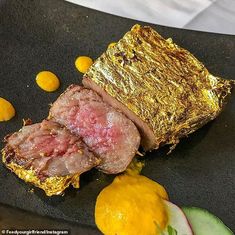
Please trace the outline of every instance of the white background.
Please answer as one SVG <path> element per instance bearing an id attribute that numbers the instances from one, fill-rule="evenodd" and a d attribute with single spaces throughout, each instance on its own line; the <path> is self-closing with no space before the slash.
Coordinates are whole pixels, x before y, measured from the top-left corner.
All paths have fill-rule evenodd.
<path id="1" fill-rule="evenodd" d="M 84 6 L 117 15 L 139 20 L 152 23 L 181 28 L 185 28 L 205 31 L 230 34 L 235 35 L 235 0 L 68 0 L 71 2 Z"/>

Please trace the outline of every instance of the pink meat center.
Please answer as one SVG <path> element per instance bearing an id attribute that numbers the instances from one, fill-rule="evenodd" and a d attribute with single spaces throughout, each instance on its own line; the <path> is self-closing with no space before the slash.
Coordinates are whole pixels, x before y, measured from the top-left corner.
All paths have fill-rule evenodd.
<path id="1" fill-rule="evenodd" d="M 68 156 L 78 151 L 79 150 L 79 146 L 76 143 L 76 138 L 72 138 L 66 135 L 56 135 L 50 134 L 52 135 L 42 136 L 36 137 L 34 140 L 34 145 L 36 149 L 41 150 L 39 151 L 45 155 L 45 156 L 56 157 L 65 155 Z"/>
<path id="2" fill-rule="evenodd" d="M 112 115 L 99 103 L 94 103 L 92 104 L 85 104 L 79 107 L 75 106 L 70 110 L 69 119 L 70 124 L 72 130 L 79 135 L 83 137 L 83 138 L 87 144 L 92 150 L 96 150 L 97 153 L 103 153 L 112 149 L 114 149 L 121 140 L 121 134 L 120 127 L 116 125 L 112 119 Z"/>

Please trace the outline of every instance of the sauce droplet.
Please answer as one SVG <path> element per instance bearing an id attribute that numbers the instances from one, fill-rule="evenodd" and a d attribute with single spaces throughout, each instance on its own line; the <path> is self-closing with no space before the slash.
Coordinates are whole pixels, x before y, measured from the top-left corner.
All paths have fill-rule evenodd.
<path id="1" fill-rule="evenodd" d="M 0 97 L 0 119 L 1 123 L 3 121 L 7 121 L 14 117 L 15 115 L 15 110 L 13 106 L 10 102 L 5 99 Z"/>
<path id="2" fill-rule="evenodd" d="M 53 73 L 49 71 L 42 71 L 38 73 L 36 77 L 36 82 L 39 87 L 45 91 L 50 92 L 52 92 L 58 89 L 60 85 L 60 82 L 57 76 Z"/>
<path id="3" fill-rule="evenodd" d="M 89 68 L 93 63 L 93 61 L 90 57 L 84 56 L 80 56 L 76 59 L 75 64 L 75 65 L 79 72 L 80 71 L 82 73 L 86 73 Z"/>

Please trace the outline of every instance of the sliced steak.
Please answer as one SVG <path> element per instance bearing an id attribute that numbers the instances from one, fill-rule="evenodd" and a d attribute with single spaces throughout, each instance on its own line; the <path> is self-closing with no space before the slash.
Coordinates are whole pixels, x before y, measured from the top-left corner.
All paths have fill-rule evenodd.
<path id="1" fill-rule="evenodd" d="M 102 161 L 98 167 L 101 170 L 106 173 L 113 174 L 124 171 L 135 155 L 140 143 L 140 136 L 137 129 L 133 123 L 124 115 L 103 101 L 99 95 L 93 91 L 76 85 L 71 85 L 53 104 L 50 110 L 50 117 L 52 118 L 57 122 L 67 127 L 71 132 L 81 136 L 83 140 L 96 155 L 100 157 Z"/>
<path id="2" fill-rule="evenodd" d="M 82 173 L 89 170 L 98 164 L 99 160 L 88 148 L 82 141 L 80 138 L 72 134 L 64 127 L 52 121 L 45 120 L 41 123 L 25 126 L 19 131 L 11 135 L 6 138 L 6 145 L 3 151 L 5 152 L 5 160 L 6 166 L 12 162 L 22 167 L 26 170 L 32 169 L 35 173 L 42 181 L 49 177 L 60 176 L 64 176 L 76 174 L 80 175 Z"/>

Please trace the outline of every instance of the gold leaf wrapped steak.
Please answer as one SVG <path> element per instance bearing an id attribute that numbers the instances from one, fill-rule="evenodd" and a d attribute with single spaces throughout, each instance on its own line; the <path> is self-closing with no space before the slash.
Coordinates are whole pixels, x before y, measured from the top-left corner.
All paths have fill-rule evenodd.
<path id="1" fill-rule="evenodd" d="M 83 80 L 83 84 L 99 93 L 103 99 L 114 107 L 123 111 L 136 125 L 139 129 L 142 136 L 142 146 L 147 150 L 153 149 L 165 144 L 177 144 L 180 138 L 193 132 L 209 121 L 213 119 L 221 112 L 225 99 L 230 92 L 231 88 L 231 81 L 221 79 L 210 74 L 203 64 L 196 59 L 191 53 L 173 43 L 171 39 L 166 40 L 150 27 L 142 27 L 136 24 L 115 46 L 107 49 L 95 62 L 84 76 Z"/>
<path id="2" fill-rule="evenodd" d="M 88 149 L 86 145 L 82 142 L 80 138 L 71 134 L 67 129 L 52 121 L 45 120 L 41 123 L 25 126 L 19 131 L 11 135 L 6 137 L 6 146 L 2 151 L 4 164 L 20 178 L 27 182 L 31 183 L 44 190 L 47 195 L 49 196 L 61 194 L 70 184 L 77 188 L 79 187 L 79 176 L 84 172 L 89 170 L 100 162 Z"/>

